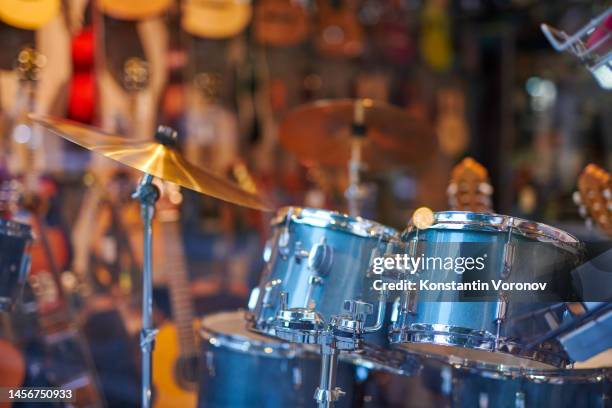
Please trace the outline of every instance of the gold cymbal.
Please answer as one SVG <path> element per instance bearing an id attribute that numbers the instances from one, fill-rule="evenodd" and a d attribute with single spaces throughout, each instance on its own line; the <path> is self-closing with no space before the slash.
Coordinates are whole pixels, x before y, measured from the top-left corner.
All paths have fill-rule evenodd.
<path id="1" fill-rule="evenodd" d="M 198 167 L 186 161 L 180 153 L 169 143 L 128 139 L 68 120 L 51 116 L 30 114 L 29 118 L 34 122 L 44 127 L 66 139 L 80 146 L 148 174 L 215 198 L 246 207 L 262 210 L 270 210 L 269 206 L 258 196 L 245 191 L 240 187 L 209 171 Z"/>
<path id="2" fill-rule="evenodd" d="M 331 166 L 346 166 L 350 159 L 352 138 L 352 128 L 356 100 L 342 99 L 338 100 L 324 100 L 300 106 L 286 116 L 279 129 L 279 137 L 283 146 L 298 157 L 305 165 L 316 164 Z M 366 131 L 362 143 L 362 160 L 369 170 L 380 170 L 398 167 L 418 166 L 427 162 L 436 153 L 437 143 L 433 130 L 428 124 L 397 107 L 381 102 L 365 99 L 361 101 L 364 108 L 363 121 Z"/>

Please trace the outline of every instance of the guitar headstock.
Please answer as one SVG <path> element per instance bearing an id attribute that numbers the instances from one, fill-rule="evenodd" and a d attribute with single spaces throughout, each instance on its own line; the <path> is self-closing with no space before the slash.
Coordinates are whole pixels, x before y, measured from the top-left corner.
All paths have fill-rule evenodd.
<path id="1" fill-rule="evenodd" d="M 574 201 L 579 207 L 579 211 L 580 215 L 587 219 L 589 226 L 593 220 L 601 230 L 608 235 L 612 237 L 612 175 L 605 170 L 594 164 L 588 164 L 578 178 L 578 190 L 574 195 Z"/>
<path id="2" fill-rule="evenodd" d="M 125 89 L 129 92 L 137 92 L 143 90 L 147 85 L 149 81 L 149 70 L 148 63 L 142 59 L 137 57 L 131 57 L 125 63 L 123 69 L 123 81 Z"/>
<path id="3" fill-rule="evenodd" d="M 451 173 L 451 179 L 447 190 L 447 194 L 449 198 L 449 204 L 452 210 L 462 211 L 485 212 L 492 212 L 491 196 L 493 192 L 492 186 L 490 185 L 488 172 L 485 167 L 472 158 L 467 157 L 454 167 Z"/>
<path id="4" fill-rule="evenodd" d="M 46 57 L 41 53 L 30 47 L 25 47 L 19 52 L 16 63 L 16 69 L 18 77 L 21 81 L 25 81 L 32 82 L 36 81 L 39 77 L 40 72 L 46 63 Z"/>

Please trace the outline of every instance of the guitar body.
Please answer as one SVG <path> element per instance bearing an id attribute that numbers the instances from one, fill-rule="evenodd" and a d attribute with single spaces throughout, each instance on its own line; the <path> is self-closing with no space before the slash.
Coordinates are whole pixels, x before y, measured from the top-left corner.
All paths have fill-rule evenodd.
<path id="1" fill-rule="evenodd" d="M 122 20 L 140 20 L 154 17 L 160 14 L 169 8 L 172 4 L 174 0 L 97 0 L 98 8 L 104 13 L 114 18 Z"/>
<path id="2" fill-rule="evenodd" d="M 35 30 L 40 28 L 56 16 L 60 10 L 60 0 L 0 0 L 0 20 L 12 26 L 22 29 Z"/>
<path id="3" fill-rule="evenodd" d="M 25 362 L 23 356 L 12 344 L 5 340 L 0 339 L 0 386 L 12 388 L 22 386 L 25 376 Z M 11 407 L 12 403 L 5 402 L 0 404 L 0 408 L 6 408 Z"/>
<path id="4" fill-rule="evenodd" d="M 318 50 L 324 55 L 331 56 L 352 58 L 357 57 L 362 54 L 364 48 L 363 39 L 364 36 L 363 29 L 358 20 L 355 11 L 346 2 L 346 0 L 336 0 L 332 1 L 324 0 L 317 3 L 319 10 L 319 21 L 317 37 L 315 43 Z"/>
<path id="5" fill-rule="evenodd" d="M 257 3 L 255 10 L 254 35 L 256 40 L 259 44 L 271 46 L 286 47 L 297 45 L 304 41 L 309 31 L 308 17 L 305 9 L 297 2 L 289 0 L 264 0 Z"/>
<path id="6" fill-rule="evenodd" d="M 216 39 L 227 38 L 232 37 L 242 32 L 251 20 L 252 10 L 250 3 L 246 1 L 236 0 L 186 0 L 183 4 L 183 11 L 181 24 L 183 29 L 190 34 L 201 37 Z"/>
<path id="7" fill-rule="evenodd" d="M 161 326 L 157 334 L 156 341 L 156 346 L 153 355 L 153 383 L 155 387 L 155 393 L 154 408 L 195 407 L 197 402 L 197 389 L 188 389 L 176 380 L 182 376 L 178 373 L 182 370 L 181 354 L 179 344 L 179 337 L 178 330 L 175 324 L 168 322 Z"/>

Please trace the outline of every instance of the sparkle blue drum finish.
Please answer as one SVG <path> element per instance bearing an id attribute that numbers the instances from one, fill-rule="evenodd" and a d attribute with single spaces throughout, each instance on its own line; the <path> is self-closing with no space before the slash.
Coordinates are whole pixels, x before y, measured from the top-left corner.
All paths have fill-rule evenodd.
<path id="1" fill-rule="evenodd" d="M 299 345 L 286 343 L 276 339 L 250 332 L 245 328 L 244 310 L 213 314 L 202 319 L 202 354 L 200 368 L 200 385 L 198 403 L 199 408 L 265 408 L 310 407 L 315 406 L 314 393 L 319 381 L 320 356 Z M 346 393 L 335 405 L 342 408 L 351 407 L 354 395 L 355 375 L 353 366 L 339 362 L 337 383 Z"/>
<path id="2" fill-rule="evenodd" d="M 32 237 L 30 227 L 24 224 L 18 223 L 13 221 L 0 219 L 0 311 L 9 311 L 17 301 L 22 292 L 26 279 L 29 266 L 29 257 L 28 250 Z"/>
<path id="3" fill-rule="evenodd" d="M 608 369 L 570 369 L 562 370 L 517 373 L 513 376 L 501 376 L 496 372 L 491 372 L 489 377 L 486 371 L 456 370 L 453 375 L 453 383 L 451 397 L 453 407 L 462 408 L 480 407 L 487 408 L 608 408 L 612 402 L 612 371 Z"/>
<path id="4" fill-rule="evenodd" d="M 364 301 L 374 304 L 374 313 L 368 318 L 367 325 L 374 325 L 380 293 L 372 288 L 373 280 L 379 278 L 371 273 L 371 264 L 374 257 L 384 255 L 394 243 L 399 244 L 397 231 L 374 222 L 330 211 L 307 208 L 289 207 L 281 210 L 272 222 L 272 235 L 267 250 L 267 264 L 260 282 L 256 306 L 250 307 L 254 330 L 274 335 L 273 323 L 280 306 L 279 296 L 282 291 L 288 294 L 287 308 L 307 308 L 318 312 L 327 323 L 333 315 L 343 314 L 343 302 L 350 299 Z M 366 335 L 366 341 L 384 341 L 384 331 L 378 334 Z"/>
<path id="5" fill-rule="evenodd" d="M 562 366 L 568 362 L 565 354 L 557 344 L 549 343 L 533 350 L 526 350 L 523 345 L 550 329 L 542 319 L 520 317 L 532 314 L 559 301 L 567 300 L 572 294 L 570 271 L 575 267 L 580 259 L 581 249 L 579 242 L 569 234 L 549 226 L 507 216 L 464 212 L 441 212 L 435 214 L 434 224 L 426 229 L 409 228 L 402 237 L 410 256 L 440 257 L 477 256 L 473 248 L 487 248 L 487 258 L 483 272 L 479 275 L 491 279 L 502 279 L 508 282 L 527 282 L 544 281 L 554 286 L 556 299 L 546 299 L 547 302 L 506 300 L 504 317 L 498 328 L 498 316 L 503 305 L 496 301 L 464 301 L 470 299 L 460 298 L 459 291 L 421 294 L 416 293 L 415 307 L 406 307 L 414 293 L 404 293 L 404 307 L 398 311 L 398 317 L 391 330 L 392 343 L 407 344 L 409 348 L 430 354 L 454 355 L 470 360 L 475 359 L 502 365 L 545 368 L 549 365 Z M 455 272 L 425 271 L 417 272 L 418 279 L 429 279 L 433 282 L 470 281 L 468 272 L 458 276 Z M 559 322 L 563 317 L 563 309 L 551 312 Z M 507 276 L 504 271 L 504 259 L 510 268 Z M 513 253 L 511 257 L 506 256 L 506 251 Z M 512 246 L 505 250 L 507 242 Z"/>

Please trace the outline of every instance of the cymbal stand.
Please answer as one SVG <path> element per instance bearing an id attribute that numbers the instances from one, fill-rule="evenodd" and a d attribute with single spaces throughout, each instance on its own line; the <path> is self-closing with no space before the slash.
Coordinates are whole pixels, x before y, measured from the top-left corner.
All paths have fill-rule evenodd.
<path id="1" fill-rule="evenodd" d="M 154 214 L 156 201 L 159 199 L 160 193 L 157 187 L 152 183 L 153 176 L 145 173 L 132 197 L 140 201 L 143 226 L 144 250 L 143 254 L 142 315 L 142 328 L 140 336 L 140 345 L 142 353 L 142 408 L 149 408 L 151 405 L 152 363 L 152 353 L 157 330 L 153 328 L 152 293 L 152 221 Z"/>
<path id="2" fill-rule="evenodd" d="M 354 113 L 352 128 L 351 154 L 348 166 L 349 185 L 345 192 L 345 196 L 348 202 L 349 215 L 354 217 L 360 215 L 362 202 L 367 193 L 364 189 L 360 182 L 360 172 L 362 165 L 362 143 L 366 133 L 366 128 L 364 123 L 366 106 L 371 105 L 371 101 L 366 99 L 360 99 L 355 102 Z"/>
<path id="3" fill-rule="evenodd" d="M 143 253 L 142 314 L 142 326 L 140 340 L 140 345 L 142 353 L 142 407 L 147 408 L 151 407 L 152 369 L 152 354 L 157 331 L 153 326 L 153 314 L 152 305 L 153 301 L 152 274 L 152 223 L 156 203 L 160 196 L 160 191 L 153 183 L 153 178 L 151 174 L 145 173 L 132 197 L 140 201 L 141 213 L 143 224 L 143 235 L 144 249 Z M 159 126 L 156 131 L 155 138 L 158 143 L 172 147 L 176 147 L 177 141 L 177 133 L 172 128 L 165 126 Z"/>

